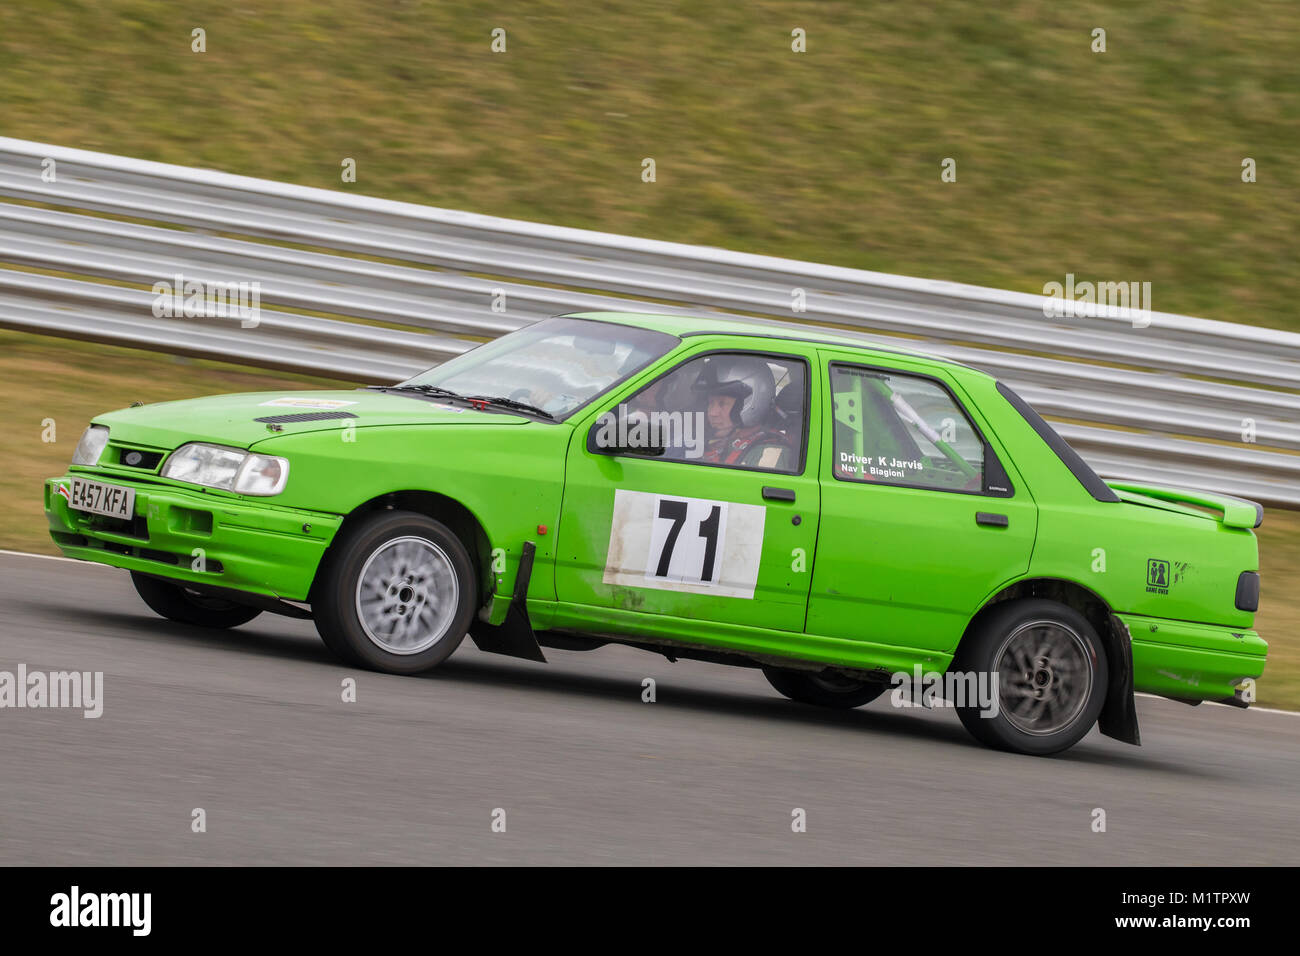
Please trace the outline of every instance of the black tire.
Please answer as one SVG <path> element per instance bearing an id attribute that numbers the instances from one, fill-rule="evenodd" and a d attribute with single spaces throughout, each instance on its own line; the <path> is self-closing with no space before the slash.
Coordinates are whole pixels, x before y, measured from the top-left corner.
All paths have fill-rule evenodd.
<path id="1" fill-rule="evenodd" d="M 827 672 L 820 673 L 789 670 L 766 666 L 761 669 L 769 683 L 780 693 L 790 699 L 802 703 L 830 708 L 847 709 L 861 706 L 874 700 L 886 690 L 888 685 L 882 682 L 863 681 Z"/>
<path id="2" fill-rule="evenodd" d="M 214 628 L 229 628 L 241 625 L 257 617 L 262 610 L 222 598 L 201 594 L 185 587 L 181 584 L 133 571 L 131 575 L 132 582 L 139 595 L 154 612 L 167 619 L 198 626 Z"/>
<path id="3" fill-rule="evenodd" d="M 1095 724 L 1104 705 L 1108 687 L 1108 668 L 1105 648 L 1090 622 L 1073 608 L 1049 600 L 1026 599 L 995 606 L 965 638 L 951 669 L 981 675 L 999 673 L 997 715 L 985 717 L 977 705 L 956 707 L 962 723 L 975 738 L 990 747 L 1030 755 L 1042 756 L 1062 752 L 1081 740 Z"/>
<path id="4" fill-rule="evenodd" d="M 331 548 L 313 585 L 312 606 L 317 630 L 327 647 L 347 663 L 393 674 L 414 674 L 434 668 L 455 651 L 465 636 L 477 607 L 478 585 L 475 567 L 463 543 L 444 524 L 416 512 L 391 510 L 373 513 L 345 530 Z M 367 576 L 363 595 L 358 593 L 363 573 Z M 366 615 L 359 609 L 364 600 Z"/>

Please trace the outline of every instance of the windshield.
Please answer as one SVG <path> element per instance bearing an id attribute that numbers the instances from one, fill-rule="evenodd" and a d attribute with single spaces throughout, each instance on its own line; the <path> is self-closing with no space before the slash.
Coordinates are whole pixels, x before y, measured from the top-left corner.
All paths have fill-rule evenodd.
<path id="1" fill-rule="evenodd" d="M 527 403 L 559 420 L 668 352 L 681 341 L 675 336 L 626 325 L 573 318 L 551 318 L 503 336 L 409 379 L 403 386 L 436 386 L 466 397 L 495 398 Z"/>

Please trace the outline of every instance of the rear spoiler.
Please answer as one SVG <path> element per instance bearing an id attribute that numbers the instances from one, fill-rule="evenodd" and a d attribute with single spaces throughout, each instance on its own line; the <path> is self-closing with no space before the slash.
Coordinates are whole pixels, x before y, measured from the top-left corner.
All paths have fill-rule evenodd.
<path id="1" fill-rule="evenodd" d="M 1124 481 L 1106 480 L 1107 485 L 1116 491 L 1123 493 L 1126 500 L 1131 496 L 1140 497 L 1180 505 L 1211 509 L 1220 512 L 1219 522 L 1226 527 L 1248 529 L 1258 528 L 1263 522 L 1263 507 L 1256 502 L 1219 493 Z"/>

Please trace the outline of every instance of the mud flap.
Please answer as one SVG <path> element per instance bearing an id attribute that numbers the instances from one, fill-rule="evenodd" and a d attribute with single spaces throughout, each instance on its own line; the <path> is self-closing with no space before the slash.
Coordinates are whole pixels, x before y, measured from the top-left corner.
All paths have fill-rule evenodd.
<path id="1" fill-rule="evenodd" d="M 1127 627 L 1112 615 L 1110 622 L 1112 640 L 1108 649 L 1108 691 L 1106 700 L 1098 721 L 1098 728 L 1102 734 L 1125 743 L 1141 745 L 1134 696 L 1131 639 Z"/>
<path id="2" fill-rule="evenodd" d="M 499 625 L 491 625 L 476 619 L 470 628 L 469 635 L 480 650 L 545 663 L 546 659 L 542 651 L 527 615 L 526 597 L 532 572 L 536 547 L 530 540 L 522 545 L 520 563 L 511 600 L 504 621 Z"/>

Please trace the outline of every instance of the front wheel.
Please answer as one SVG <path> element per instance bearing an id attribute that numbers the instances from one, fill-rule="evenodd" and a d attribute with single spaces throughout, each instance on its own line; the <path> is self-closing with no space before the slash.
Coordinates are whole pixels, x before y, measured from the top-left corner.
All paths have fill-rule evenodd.
<path id="1" fill-rule="evenodd" d="M 313 588 L 312 605 L 317 628 L 325 644 L 346 662 L 394 674 L 414 674 L 437 666 L 457 648 L 467 631 L 476 607 L 477 575 L 465 546 L 445 525 L 420 513 L 386 510 L 367 517 L 349 529 L 332 548 Z"/>
<path id="2" fill-rule="evenodd" d="M 1048 755 L 1068 749 L 1084 737 L 1096 722 L 1105 702 L 1108 685 L 1107 659 L 1102 643 L 1089 621 L 1071 607 L 1045 600 L 1017 600 L 993 609 L 965 640 L 952 669 L 988 682 L 983 686 L 996 687 L 996 706 L 958 702 L 957 712 L 968 732 L 990 747 L 1031 755 Z"/>
<path id="3" fill-rule="evenodd" d="M 846 709 L 861 706 L 875 699 L 883 693 L 887 686 L 882 682 L 864 681 L 828 672 L 818 673 L 789 670 L 763 666 L 763 673 L 771 685 L 784 696 L 798 702 L 831 708 Z"/>
<path id="4" fill-rule="evenodd" d="M 132 571 L 131 576 L 132 582 L 139 595 L 150 608 L 164 618 L 193 625 L 215 628 L 231 628 L 251 621 L 261 613 L 260 609 L 239 604 L 226 599 L 203 594 L 179 583 Z"/>

